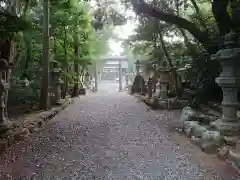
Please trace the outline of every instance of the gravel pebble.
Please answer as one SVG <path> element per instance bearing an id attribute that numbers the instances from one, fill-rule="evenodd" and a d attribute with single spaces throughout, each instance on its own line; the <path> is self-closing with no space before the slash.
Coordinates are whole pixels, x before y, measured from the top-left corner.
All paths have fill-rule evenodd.
<path id="1" fill-rule="evenodd" d="M 148 111 L 146 105 L 137 102 L 136 98 L 126 94 L 125 92 L 117 93 L 102 91 L 98 93 L 82 96 L 73 104 L 60 113 L 41 130 L 31 135 L 31 140 L 27 142 L 22 142 L 14 146 L 2 155 L 0 166 L 0 179 L 9 180 L 15 179 L 56 180 L 60 179 L 64 180 L 126 180 L 235 180 L 239 179 L 238 174 L 226 163 L 216 159 L 210 158 L 206 155 L 202 155 L 200 150 L 194 146 L 191 146 L 186 138 L 182 140 L 176 129 L 176 124 L 179 120 L 179 111 Z"/>

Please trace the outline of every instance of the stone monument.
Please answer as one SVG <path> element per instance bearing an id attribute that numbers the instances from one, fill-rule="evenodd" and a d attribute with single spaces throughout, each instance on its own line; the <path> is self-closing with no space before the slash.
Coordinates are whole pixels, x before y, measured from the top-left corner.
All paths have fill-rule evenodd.
<path id="1" fill-rule="evenodd" d="M 162 67 L 160 67 L 159 71 L 160 77 L 159 81 L 160 87 L 159 98 L 164 99 L 168 98 L 168 87 L 170 83 L 170 72 L 171 72 L 167 65 L 167 62 L 165 61 L 163 61 Z"/>
<path id="2" fill-rule="evenodd" d="M 221 134 L 226 135 L 233 135 L 240 134 L 240 122 L 237 118 L 237 108 L 239 107 L 238 96 L 238 92 L 240 85 L 240 54 L 239 41 L 238 43 L 239 36 L 237 33 L 231 32 L 225 36 L 224 43 L 224 47 L 220 50 L 214 55 L 213 54 L 212 59 L 220 61 L 222 68 L 222 72 L 218 78 L 216 78 L 216 83 L 221 87 L 223 92 L 222 111 L 222 117 L 216 121 L 211 124 L 215 128 L 220 131 Z"/>
<path id="3" fill-rule="evenodd" d="M 61 104 L 61 85 L 63 82 L 60 77 L 62 70 L 59 68 L 54 68 L 51 73 L 52 73 L 53 85 L 54 98 L 53 103 L 56 104 Z"/>
<path id="4" fill-rule="evenodd" d="M 88 71 L 85 73 L 84 79 L 85 85 L 88 89 L 89 87 L 91 82 L 90 79 L 90 75 Z"/>
<path id="5" fill-rule="evenodd" d="M 135 64 L 136 64 L 136 75 L 134 79 L 132 87 L 131 94 L 136 93 L 138 93 L 142 95 L 145 94 L 145 81 L 143 77 L 141 76 L 140 71 L 140 62 L 138 59 Z"/>

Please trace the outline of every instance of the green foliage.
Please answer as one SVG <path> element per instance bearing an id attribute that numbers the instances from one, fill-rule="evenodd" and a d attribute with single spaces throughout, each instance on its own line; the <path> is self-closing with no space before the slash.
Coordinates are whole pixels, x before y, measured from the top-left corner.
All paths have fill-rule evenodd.
<path id="1" fill-rule="evenodd" d="M 8 106 L 12 107 L 21 106 L 29 110 L 33 110 L 37 108 L 37 105 L 39 101 L 40 95 L 40 83 L 36 79 L 29 82 L 27 81 L 30 84 L 26 85 L 25 83 L 27 83 L 23 80 L 20 80 L 20 78 L 13 78 L 15 79 L 13 84 L 9 91 Z"/>
<path id="2" fill-rule="evenodd" d="M 51 0 L 50 13 L 50 54 L 50 70 L 56 66 L 62 69 L 62 78 L 68 90 L 74 84 L 82 81 L 79 77 L 83 78 L 84 71 L 92 62 L 100 56 L 108 51 L 108 39 L 113 36 L 112 30 L 114 25 L 123 23 L 125 19 L 115 12 L 111 11 L 108 21 L 101 22 L 102 28 L 97 30 L 92 26 L 93 16 L 92 10 L 87 0 Z M 10 38 L 16 42 L 17 54 L 15 54 L 14 62 L 13 77 L 18 80 L 14 81 L 9 92 L 9 106 L 15 106 L 25 104 L 32 106 L 32 103 L 36 105 L 39 101 L 40 87 L 40 80 L 42 69 L 42 53 L 42 34 L 43 6 L 42 1 L 34 0 L 21 0 L 18 7 L 14 7 L 19 10 L 19 17 L 9 13 L 1 12 L 0 22 L 1 28 L 1 42 L 8 40 Z M 26 78 L 31 82 L 28 86 L 23 86 L 22 81 Z M 104 17 L 106 14 L 104 11 Z M 77 64 L 77 70 L 75 67 Z M 7 9 L 9 5 L 7 4 Z"/>

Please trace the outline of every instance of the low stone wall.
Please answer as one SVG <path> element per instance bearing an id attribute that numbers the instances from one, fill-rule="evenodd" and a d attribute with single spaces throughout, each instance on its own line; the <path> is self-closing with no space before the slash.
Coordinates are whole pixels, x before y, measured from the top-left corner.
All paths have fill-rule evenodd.
<path id="1" fill-rule="evenodd" d="M 146 103 L 146 104 L 154 109 L 170 109 L 168 110 L 175 109 L 181 109 L 188 104 L 188 101 L 184 100 L 178 100 L 175 98 L 162 99 L 160 98 L 155 97 L 149 98 L 146 96 L 140 96 L 141 100 Z"/>
<path id="2" fill-rule="evenodd" d="M 2 153 L 5 149 L 9 147 L 16 142 L 24 140 L 28 138 L 30 134 L 37 131 L 44 126 L 45 123 L 49 120 L 56 116 L 56 115 L 68 106 L 74 102 L 74 99 L 70 98 L 63 100 L 63 102 L 58 106 L 54 107 L 51 109 L 47 111 L 36 112 L 23 115 L 18 117 L 11 120 L 11 124 L 8 131 L 3 134 L 1 134 L 0 139 L 0 153 Z"/>
<path id="3" fill-rule="evenodd" d="M 240 138 L 236 136 L 224 136 L 211 125 L 212 124 L 221 117 L 213 115 L 207 115 L 201 112 L 195 110 L 190 107 L 184 107 L 181 113 L 179 132 L 180 132 L 187 136 L 193 143 L 201 148 L 204 152 L 212 154 L 212 153 L 216 153 L 218 156 L 220 158 L 231 162 L 233 166 L 240 172 L 240 157 L 238 144 L 240 144 Z"/>

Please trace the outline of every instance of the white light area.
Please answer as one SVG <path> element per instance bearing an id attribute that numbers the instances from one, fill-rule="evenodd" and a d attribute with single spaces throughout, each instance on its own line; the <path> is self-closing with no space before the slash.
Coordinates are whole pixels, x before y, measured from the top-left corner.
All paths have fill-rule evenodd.
<path id="1" fill-rule="evenodd" d="M 120 4 L 118 0 L 112 0 L 110 1 L 115 3 L 110 5 L 118 12 L 125 15 L 128 19 L 125 25 L 115 27 L 113 32 L 118 38 L 119 39 L 115 39 L 113 38 L 108 40 L 109 48 L 109 52 L 106 54 L 109 56 L 121 56 L 124 51 L 123 46 L 122 48 L 122 43 L 121 39 L 126 39 L 130 36 L 136 33 L 134 31 L 137 26 L 138 22 L 136 16 L 136 15 L 133 11 L 129 10 L 125 10 L 127 9 L 122 5 Z M 168 37 L 164 36 L 164 40 L 168 42 L 172 42 L 181 41 L 183 42 L 183 38 L 176 36 L 173 35 L 173 37 Z M 90 3 L 92 7 L 96 7 L 96 2 L 94 1 L 90 1 Z"/>
<path id="2" fill-rule="evenodd" d="M 113 31 L 113 33 L 119 38 L 117 39 L 110 39 L 108 40 L 109 48 L 110 49 L 107 55 L 115 56 L 119 56 L 123 53 L 124 49 L 122 47 L 122 43 L 121 39 L 127 39 L 129 36 L 134 34 L 135 33 L 134 30 L 137 24 L 136 25 L 136 21 L 130 20 L 128 19 L 134 19 L 136 16 L 134 12 L 130 10 L 127 10 L 120 2 L 119 4 L 119 0 L 105 0 L 111 2 L 110 5 L 113 8 L 118 12 L 121 14 L 122 14 L 128 18 L 127 23 L 121 26 L 116 26 Z M 96 1 L 91 0 L 90 3 L 91 7 L 96 7 Z"/>
<path id="3" fill-rule="evenodd" d="M 128 20 L 126 24 L 121 26 L 116 26 L 114 29 L 114 34 L 116 34 L 117 35 L 119 39 L 126 39 L 130 36 L 134 34 L 135 34 L 134 30 L 136 27 L 136 22 L 129 20 Z M 111 54 L 113 56 L 120 56 L 124 51 L 124 50 L 122 46 L 122 41 L 120 40 L 114 39 L 110 39 L 109 42 L 109 46 L 110 50 L 109 54 Z"/>
<path id="4" fill-rule="evenodd" d="M 1 2 L 0 5 L 0 7 L 6 8 L 6 3 L 5 2 Z"/>
<path id="5" fill-rule="evenodd" d="M 183 42 L 184 42 L 184 38 L 178 37 L 179 36 L 168 37 L 165 36 L 162 38 L 166 41 L 171 43 L 172 42 L 180 42 L 178 41 Z"/>

